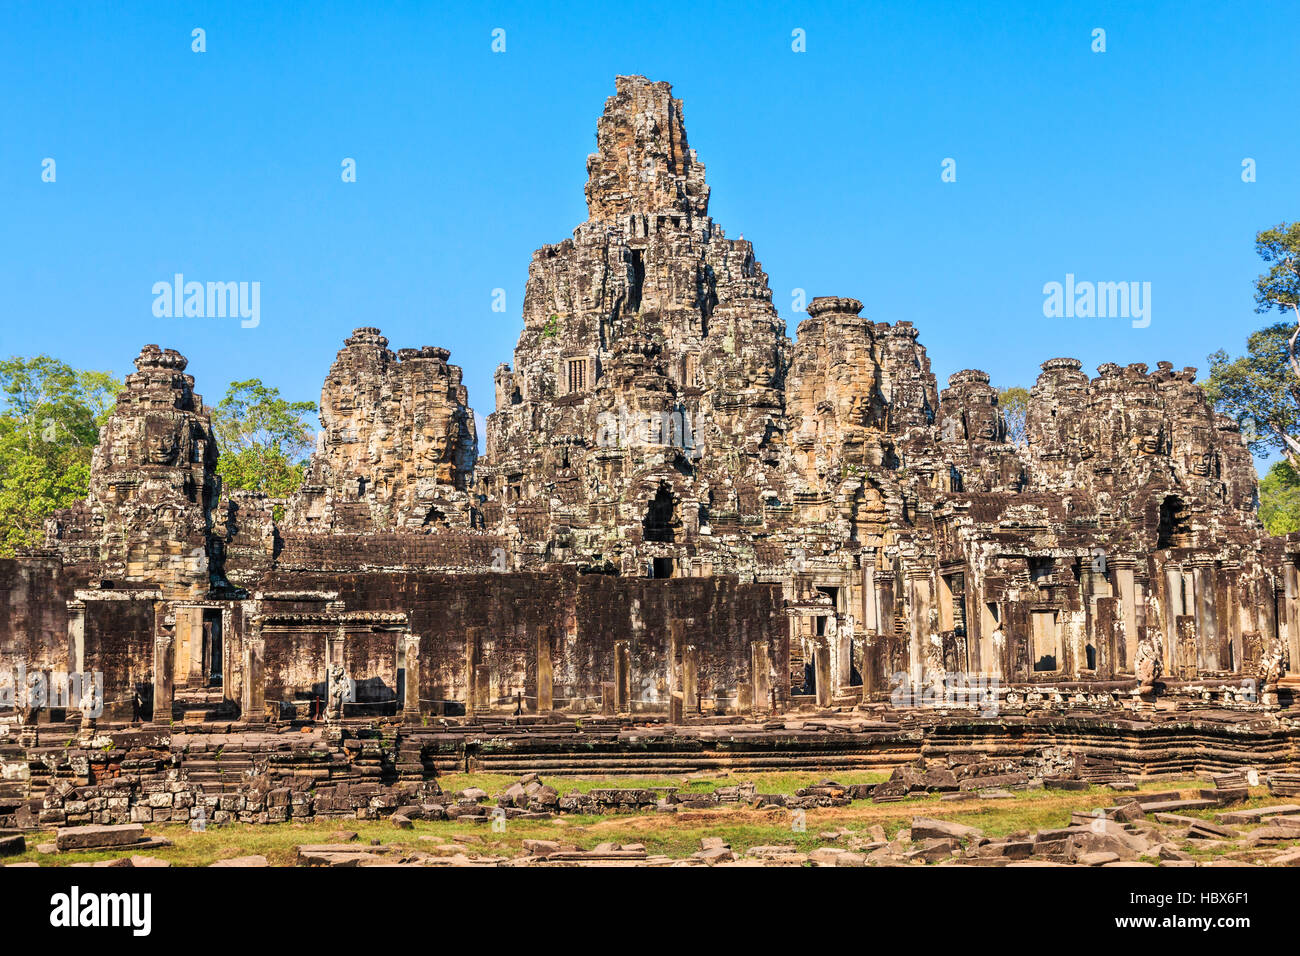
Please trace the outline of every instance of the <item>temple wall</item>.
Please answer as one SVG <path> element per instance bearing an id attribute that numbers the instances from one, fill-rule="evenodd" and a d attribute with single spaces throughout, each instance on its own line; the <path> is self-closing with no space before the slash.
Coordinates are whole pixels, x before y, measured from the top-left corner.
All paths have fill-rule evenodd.
<path id="1" fill-rule="evenodd" d="M 750 679 L 752 645 L 767 642 L 775 674 L 783 673 L 789 658 L 779 587 L 742 583 L 725 576 L 654 581 L 564 571 L 472 574 L 358 572 L 285 574 L 264 582 L 266 588 L 318 589 L 334 593 L 351 611 L 405 612 L 406 630 L 418 640 L 418 685 L 422 711 L 456 714 L 469 710 L 535 711 L 546 695 L 544 671 L 549 670 L 552 708 L 580 712 L 600 710 L 616 675 L 616 645 L 625 642 L 628 664 L 624 683 L 631 709 L 667 712 L 669 695 L 682 680 L 683 654 L 694 653 L 696 694 L 735 713 Z M 267 699 L 324 686 L 326 634 L 315 625 L 278 624 L 264 629 Z M 349 629 L 345 641 L 347 675 L 355 681 L 397 686 L 394 658 L 399 639 L 391 633 L 372 635 Z M 671 667 L 674 628 L 679 646 Z"/>

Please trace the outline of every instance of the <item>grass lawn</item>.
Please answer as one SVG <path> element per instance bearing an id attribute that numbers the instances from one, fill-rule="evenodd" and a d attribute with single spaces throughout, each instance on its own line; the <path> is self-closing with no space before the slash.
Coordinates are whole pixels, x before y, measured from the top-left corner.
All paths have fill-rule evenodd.
<path id="1" fill-rule="evenodd" d="M 699 849 L 701 837 L 722 837 L 738 853 L 762 844 L 792 844 L 805 851 L 843 843 L 823 834 L 841 828 L 864 832 L 879 824 L 891 838 L 916 815 L 940 817 L 979 827 L 990 837 L 1067 825 L 1072 810 L 1089 811 L 1119 802 L 1125 797 L 1100 786 L 1084 791 L 1039 790 L 1018 792 L 1010 799 L 945 800 L 932 794 L 879 805 L 863 799 L 847 807 L 808 810 L 805 814 L 806 831 L 795 832 L 792 812 L 735 807 L 665 813 L 565 816 L 550 820 L 509 820 L 504 833 L 494 833 L 489 825 L 454 821 L 416 821 L 412 830 L 401 830 L 386 821 L 337 820 L 263 825 L 231 824 L 196 832 L 181 824 L 146 826 L 145 832 L 172 840 L 173 845 L 147 853 L 180 866 L 204 866 L 221 859 L 258 854 L 276 865 L 293 865 L 298 844 L 341 842 L 355 832 L 357 841 L 450 855 L 460 848 L 469 856 L 518 856 L 526 839 L 554 840 L 587 850 L 603 842 L 644 844 L 650 853 L 684 858 Z M 587 776 L 542 778 L 563 793 L 606 787 L 677 787 L 684 792 L 708 792 L 717 788 L 751 780 L 761 793 L 790 793 L 830 776 L 841 784 L 878 782 L 886 776 L 880 773 L 821 774 L 803 772 L 640 777 Z M 120 850 L 46 855 L 35 850 L 37 843 L 53 842 L 54 832 L 28 834 L 28 852 L 5 861 L 58 865 L 116 859 L 124 855 Z M 447 792 L 477 786 L 494 795 L 516 780 L 511 774 L 450 774 L 438 781 Z M 1143 791 L 1197 790 L 1204 783 L 1193 779 L 1143 784 Z M 1261 787 L 1244 807 L 1276 803 Z M 1213 810 L 1188 814 L 1212 818 Z"/>

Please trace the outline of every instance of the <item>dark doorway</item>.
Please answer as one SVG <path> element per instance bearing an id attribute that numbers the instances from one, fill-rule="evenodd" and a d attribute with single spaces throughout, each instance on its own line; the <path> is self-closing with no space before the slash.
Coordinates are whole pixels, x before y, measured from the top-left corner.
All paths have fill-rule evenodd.
<path id="1" fill-rule="evenodd" d="M 670 578 L 674 576 L 674 572 L 675 562 L 673 558 L 667 557 L 658 557 L 653 559 L 652 564 L 652 577 L 657 578 Z"/>
<path id="2" fill-rule="evenodd" d="M 1189 512 L 1182 498 L 1173 495 L 1165 497 L 1160 507 L 1157 542 L 1157 549 L 1189 547 L 1191 533 Z"/>
<path id="3" fill-rule="evenodd" d="M 642 250 L 631 250 L 632 279 L 628 294 L 628 310 L 635 313 L 641 308 L 642 292 L 645 276 L 645 267 Z"/>
<path id="4" fill-rule="evenodd" d="M 675 509 L 671 490 L 666 483 L 661 483 L 654 498 L 650 503 L 643 524 L 644 540 L 649 541 L 672 543 L 675 538 Z"/>
<path id="5" fill-rule="evenodd" d="M 222 618 L 220 609 L 204 609 L 203 614 L 203 623 L 204 659 L 209 686 L 222 687 L 223 679 L 223 649 Z"/>

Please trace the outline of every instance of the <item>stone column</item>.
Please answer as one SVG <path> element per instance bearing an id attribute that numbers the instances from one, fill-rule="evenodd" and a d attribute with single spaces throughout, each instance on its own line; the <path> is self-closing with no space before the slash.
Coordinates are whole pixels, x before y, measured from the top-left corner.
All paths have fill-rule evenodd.
<path id="1" fill-rule="evenodd" d="M 478 627 L 468 627 L 466 631 L 465 654 L 466 715 L 471 717 L 476 714 L 478 707 L 478 695 L 477 691 L 478 671 L 481 649 L 481 635 L 482 629 Z"/>
<path id="2" fill-rule="evenodd" d="M 835 639 L 833 673 L 834 690 L 838 693 L 841 688 L 847 689 L 850 685 L 852 673 L 852 634 L 847 622 L 837 625 Z"/>
<path id="3" fill-rule="evenodd" d="M 908 572 L 906 576 L 907 589 L 910 603 L 910 638 L 909 671 L 913 686 L 923 686 L 925 679 L 925 667 L 930 631 L 930 615 L 932 604 L 932 586 L 928 570 L 917 569 Z"/>
<path id="4" fill-rule="evenodd" d="M 1167 613 L 1164 617 L 1163 650 L 1163 656 L 1167 672 L 1173 674 L 1175 669 L 1181 666 L 1178 653 L 1178 633 L 1176 627 L 1177 618 L 1186 614 L 1183 596 L 1183 570 L 1174 564 L 1167 564 L 1164 569 Z"/>
<path id="5" fill-rule="evenodd" d="M 405 656 L 404 665 L 404 696 L 401 704 L 403 716 L 410 718 L 417 718 L 421 715 L 420 696 L 420 640 L 418 636 L 408 633 L 403 636 Z"/>
<path id="6" fill-rule="evenodd" d="M 628 641 L 617 641 L 614 645 L 614 705 L 616 713 L 630 713 L 632 709 L 631 696 L 630 645 Z"/>
<path id="7" fill-rule="evenodd" d="M 1283 618 L 1289 654 L 1288 676 L 1300 676 L 1300 573 L 1294 559 L 1288 556 L 1284 568 L 1284 602 L 1285 614 Z"/>
<path id="8" fill-rule="evenodd" d="M 345 657 L 344 652 L 346 637 L 345 629 L 341 624 L 334 634 L 327 637 L 326 658 L 326 716 L 328 721 L 337 721 L 343 718 L 347 687 L 347 677 L 344 663 Z"/>
<path id="9" fill-rule="evenodd" d="M 771 708 L 771 695 L 770 680 L 771 662 L 768 642 L 762 641 L 751 644 L 751 671 L 750 680 L 752 697 L 751 706 L 755 715 L 768 712 Z"/>
<path id="10" fill-rule="evenodd" d="M 1195 591 L 1194 608 L 1198 634 L 1197 655 L 1198 669 L 1205 672 L 1221 670 L 1216 598 L 1217 575 L 1212 561 L 1201 561 L 1192 570 Z"/>
<path id="11" fill-rule="evenodd" d="M 173 634 L 159 633 L 154 638 L 153 685 L 153 712 L 152 719 L 154 723 L 170 722 L 172 718 L 173 686 L 174 678 L 174 638 Z"/>
<path id="12" fill-rule="evenodd" d="M 668 688 L 669 692 L 680 692 L 682 686 L 680 670 L 682 659 L 682 649 L 684 645 L 685 622 L 676 618 L 668 620 L 668 629 L 669 635 L 667 665 Z"/>
<path id="13" fill-rule="evenodd" d="M 830 648 L 819 644 L 814 651 L 814 665 L 816 684 L 816 703 L 819 708 L 827 708 L 831 706 L 832 698 L 831 654 Z"/>
<path id="14" fill-rule="evenodd" d="M 549 627 L 544 626 L 539 629 L 537 636 L 537 712 L 546 713 L 553 710 L 553 676 L 551 631 Z"/>
<path id="15" fill-rule="evenodd" d="M 1115 673 L 1133 673 L 1135 654 L 1138 641 L 1137 605 L 1138 597 L 1134 573 L 1134 561 L 1130 558 L 1116 558 L 1111 560 L 1115 581 L 1117 594 L 1121 605 L 1120 618 L 1123 626 L 1124 646 L 1118 649 L 1115 661 Z"/>
<path id="16" fill-rule="evenodd" d="M 249 634 L 244 643 L 243 677 L 241 691 L 241 716 L 244 721 L 259 722 L 265 720 L 265 702 L 264 639 L 261 635 L 260 622 L 255 621 Z"/>
<path id="17" fill-rule="evenodd" d="M 85 603 L 79 599 L 66 602 L 68 613 L 68 674 L 81 673 L 87 670 L 85 648 Z"/>
<path id="18" fill-rule="evenodd" d="M 863 627 L 868 634 L 879 633 L 881 628 L 875 569 L 875 549 L 864 549 L 862 555 L 863 569 L 863 595 L 864 599 L 863 612 Z"/>
<path id="19" fill-rule="evenodd" d="M 204 673 L 204 638 L 202 609 L 197 607 L 176 608 L 176 637 L 185 642 L 186 658 L 187 684 L 192 687 L 206 687 L 208 675 Z"/>
<path id="20" fill-rule="evenodd" d="M 682 650 L 682 703 L 684 714 L 692 716 L 699 714 L 698 675 L 698 648 L 694 645 L 685 645 Z"/>

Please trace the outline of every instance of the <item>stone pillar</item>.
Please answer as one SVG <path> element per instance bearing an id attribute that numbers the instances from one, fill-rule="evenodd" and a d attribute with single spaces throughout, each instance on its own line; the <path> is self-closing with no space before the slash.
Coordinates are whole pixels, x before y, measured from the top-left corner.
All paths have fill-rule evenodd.
<path id="1" fill-rule="evenodd" d="M 1124 639 L 1123 647 L 1118 649 L 1115 662 L 1115 673 L 1133 674 L 1135 656 L 1138 640 L 1137 606 L 1138 596 L 1134 573 L 1134 563 L 1132 559 L 1113 559 L 1111 563 L 1114 573 L 1117 594 L 1121 605 L 1120 620 L 1123 626 L 1122 631 Z"/>
<path id="2" fill-rule="evenodd" d="M 1194 679 L 1197 675 L 1197 655 L 1198 637 L 1195 617 L 1191 615 L 1180 615 L 1175 619 L 1174 642 L 1177 646 L 1174 656 L 1173 673 L 1176 679 Z"/>
<path id="3" fill-rule="evenodd" d="M 545 626 L 539 629 L 537 636 L 537 712 L 545 713 L 553 710 L 553 675 L 551 633 L 550 628 Z"/>
<path id="4" fill-rule="evenodd" d="M 768 642 L 762 641 L 751 644 L 751 669 L 750 682 L 752 698 L 751 705 L 755 715 L 769 712 L 771 708 L 771 693 L 770 680 L 771 662 Z"/>
<path id="5" fill-rule="evenodd" d="M 683 716 L 683 700 L 680 692 L 672 692 L 669 696 L 669 722 L 672 724 L 681 724 Z"/>
<path id="6" fill-rule="evenodd" d="M 685 645 L 682 650 L 682 703 L 684 714 L 692 716 L 699 714 L 698 673 L 698 648 L 694 645 Z"/>
<path id="7" fill-rule="evenodd" d="M 1164 569 L 1166 591 L 1165 602 L 1167 612 L 1164 617 L 1164 632 L 1161 636 L 1163 643 L 1163 657 L 1168 673 L 1174 673 L 1174 669 L 1182 665 L 1178 658 L 1178 636 L 1175 622 L 1177 618 L 1186 614 L 1183 596 L 1183 574 L 1181 568 L 1169 563 Z"/>
<path id="8" fill-rule="evenodd" d="M 611 681 L 606 681 L 601 683 L 601 711 L 604 716 L 613 716 L 616 712 L 615 696 L 616 698 L 615 682 Z"/>
<path id="9" fill-rule="evenodd" d="M 879 633 L 881 628 L 875 569 L 875 549 L 865 549 L 862 554 L 863 569 L 863 627 L 868 634 Z"/>
<path id="10" fill-rule="evenodd" d="M 831 652 L 829 647 L 819 644 L 814 651 L 814 665 L 816 685 L 816 703 L 819 708 L 827 708 L 831 706 L 832 698 Z"/>
<path id="11" fill-rule="evenodd" d="M 241 716 L 244 721 L 259 722 L 265 720 L 265 707 L 264 640 L 261 635 L 259 622 L 254 622 L 251 631 L 244 644 L 243 674 L 241 692 Z"/>
<path id="12" fill-rule="evenodd" d="M 668 621 L 669 642 L 667 662 L 668 674 L 668 692 L 680 692 L 682 686 L 680 670 L 682 659 L 682 649 L 684 645 L 685 622 L 675 618 Z"/>
<path id="13" fill-rule="evenodd" d="M 170 722 L 172 718 L 173 686 L 174 678 L 174 638 L 172 634 L 161 633 L 154 636 L 153 686 L 153 714 L 152 719 L 154 723 Z"/>
<path id="14" fill-rule="evenodd" d="M 834 651 L 833 678 L 835 691 L 839 692 L 841 688 L 847 689 L 850 685 L 852 673 L 852 633 L 847 623 L 842 623 L 837 626 Z"/>
<path id="15" fill-rule="evenodd" d="M 338 721 L 343 719 L 347 694 L 347 676 L 344 662 L 345 658 L 344 653 L 346 634 L 345 628 L 341 624 L 333 634 L 326 638 L 326 721 Z"/>
<path id="16" fill-rule="evenodd" d="M 907 588 L 910 604 L 910 638 L 909 673 L 913 686 L 922 686 L 925 681 L 925 667 L 930 631 L 930 614 L 932 606 L 932 584 L 927 570 L 918 569 L 908 573 L 906 577 Z"/>
<path id="17" fill-rule="evenodd" d="M 418 636 L 407 633 L 403 636 L 405 656 L 404 663 L 404 696 L 401 703 L 403 716 L 417 718 L 421 715 L 420 696 L 420 640 Z"/>
<path id="18" fill-rule="evenodd" d="M 628 641 L 617 641 L 614 645 L 614 705 L 616 713 L 630 713 L 632 709 L 631 694 L 630 646 Z"/>
<path id="19" fill-rule="evenodd" d="M 1284 602 L 1285 614 L 1283 618 L 1289 655 L 1288 676 L 1300 676 L 1300 572 L 1293 558 L 1288 556 L 1284 566 Z"/>
<path id="20" fill-rule="evenodd" d="M 86 671 L 85 635 L 85 603 L 79 599 L 66 602 L 68 613 L 68 670 L 69 674 L 81 673 Z"/>
<path id="21" fill-rule="evenodd" d="M 1194 611 L 1198 633 L 1197 658 L 1198 670 L 1205 672 L 1221 670 L 1218 622 L 1217 618 L 1216 595 L 1217 577 L 1213 561 L 1199 563 L 1193 568 L 1194 592 Z"/>
<path id="22" fill-rule="evenodd" d="M 204 637 L 202 608 L 194 607 L 176 609 L 176 636 L 185 642 L 187 683 L 191 687 L 206 687 L 208 675 L 204 673 Z"/>
<path id="23" fill-rule="evenodd" d="M 466 715 L 470 717 L 474 716 L 478 707 L 477 680 L 477 669 L 480 661 L 482 628 L 476 627 L 468 627 L 466 631 L 465 656 Z"/>

